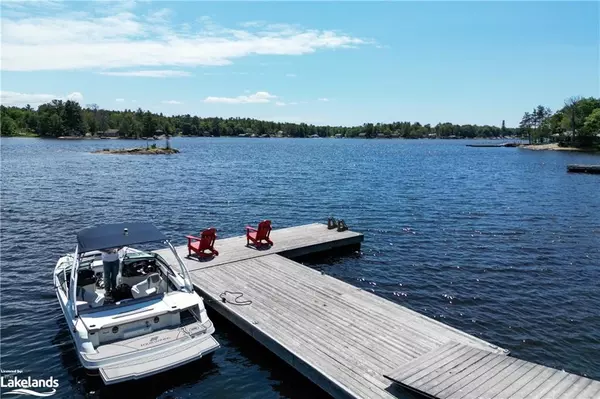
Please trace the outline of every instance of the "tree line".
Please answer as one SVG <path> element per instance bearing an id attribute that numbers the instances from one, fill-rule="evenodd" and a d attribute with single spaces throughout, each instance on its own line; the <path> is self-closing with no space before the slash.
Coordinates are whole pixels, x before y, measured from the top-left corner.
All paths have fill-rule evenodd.
<path id="1" fill-rule="evenodd" d="M 462 138 L 512 136 L 517 133 L 515 129 L 505 127 L 504 122 L 500 128 L 495 126 L 461 125 L 449 123 L 440 123 L 435 125 L 406 122 L 367 124 L 352 127 L 334 126 L 319 126 L 303 123 L 284 123 L 245 118 L 201 118 L 197 116 L 185 115 L 167 116 L 140 109 L 119 111 L 105 110 L 93 105 L 83 108 L 75 101 L 54 100 L 35 109 L 28 105 L 23 108 L 1 106 L 1 132 L 3 136 L 11 136 L 27 134 L 49 137 L 95 135 L 101 135 L 110 129 L 117 130 L 120 137 L 129 138 L 142 138 L 155 136 L 157 132 L 171 135 L 194 136 L 263 136 L 310 137 L 316 135 L 320 137 L 392 137 L 415 138 L 431 137 L 450 138 Z"/>
<path id="2" fill-rule="evenodd" d="M 519 128 L 507 128 L 503 120 L 501 126 L 442 123 L 435 125 L 406 122 L 367 124 L 352 127 L 334 126 L 319 126 L 303 123 L 284 123 L 244 118 L 201 118 L 197 116 L 185 115 L 166 116 L 141 109 L 118 111 L 100 109 L 96 104 L 84 107 L 74 101 L 53 100 L 34 109 L 29 105 L 23 108 L 1 106 L 1 135 L 8 136 L 27 134 L 48 137 L 102 135 L 111 129 L 124 138 L 146 138 L 161 134 L 189 136 L 243 136 L 328 137 L 350 137 L 455 138 L 527 137 L 534 142 L 562 135 L 566 137 L 568 131 L 576 132 L 571 137 L 585 138 L 594 136 L 600 122 L 600 100 L 592 98 L 577 98 L 567 100 L 568 104 L 554 114 L 548 108 L 540 106 L 525 114 Z"/>
<path id="3" fill-rule="evenodd" d="M 564 101 L 564 106 L 555 112 L 546 107 L 539 105 L 530 112 L 525 112 L 519 126 L 521 133 L 529 138 L 530 143 L 557 142 L 570 145 L 586 147 L 591 146 L 600 141 L 600 99 L 595 98 L 572 97 Z"/>

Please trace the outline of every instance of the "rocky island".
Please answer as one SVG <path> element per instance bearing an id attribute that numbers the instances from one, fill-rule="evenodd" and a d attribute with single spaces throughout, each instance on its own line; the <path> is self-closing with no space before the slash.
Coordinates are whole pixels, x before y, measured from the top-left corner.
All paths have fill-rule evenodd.
<path id="1" fill-rule="evenodd" d="M 120 154 L 143 155 L 167 155 L 179 153 L 180 151 L 176 149 L 169 147 L 165 147 L 161 148 L 155 146 L 157 145 L 153 145 L 149 147 L 143 147 L 124 149 L 110 149 L 106 148 L 101 150 L 93 151 L 93 153 L 106 154 Z"/>

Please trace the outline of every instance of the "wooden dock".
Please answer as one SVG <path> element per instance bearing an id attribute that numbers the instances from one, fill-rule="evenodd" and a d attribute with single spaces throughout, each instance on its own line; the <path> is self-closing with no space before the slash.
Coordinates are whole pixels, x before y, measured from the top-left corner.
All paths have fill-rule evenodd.
<path id="1" fill-rule="evenodd" d="M 600 174 L 600 165 L 595 165 L 575 164 L 571 164 L 567 165 L 567 171 L 571 173 L 581 173 L 596 174 Z"/>
<path id="2" fill-rule="evenodd" d="M 247 247 L 245 235 L 216 240 L 215 248 L 220 252 L 220 256 L 201 261 L 196 258 L 187 259 L 188 252 L 186 245 L 176 247 L 177 252 L 185 262 L 187 267 L 190 272 L 197 270 L 273 254 L 278 254 L 292 258 L 345 247 L 359 247 L 364 238 L 362 234 L 347 230 L 339 233 L 336 229 L 328 230 L 324 224 L 312 224 L 274 230 L 271 234 L 275 242 L 273 247 L 259 250 Z M 177 263 L 170 251 L 167 249 L 155 251 L 172 264 Z"/>
<path id="3" fill-rule="evenodd" d="M 406 388 L 431 398 L 451 399 L 503 398 L 507 399 L 538 398 L 591 399 L 600 396 L 600 382 L 512 357 L 495 354 L 455 342 L 451 342 L 407 363 L 386 375 L 386 377 Z"/>
<path id="4" fill-rule="evenodd" d="M 273 247 L 263 250 L 248 248 L 244 236 L 217 240 L 215 246 L 221 255 L 201 262 L 195 258 L 188 258 L 186 245 L 176 248 L 189 269 L 194 285 L 205 299 L 206 304 L 244 331 L 335 398 L 397 398 L 399 387 L 411 387 L 390 381 L 385 375 L 425 358 L 452 345 L 459 345 L 507 359 L 508 351 L 375 295 L 281 256 L 295 257 L 347 246 L 358 249 L 364 235 L 351 231 L 337 232 L 320 223 L 271 231 Z M 168 259 L 168 251 L 156 251 Z M 400 395 L 407 393 L 402 389 Z"/>
<path id="5" fill-rule="evenodd" d="M 519 143 L 512 143 L 508 142 L 510 143 L 492 144 L 468 144 L 465 146 L 469 147 L 488 148 L 503 148 L 518 147 Z"/>

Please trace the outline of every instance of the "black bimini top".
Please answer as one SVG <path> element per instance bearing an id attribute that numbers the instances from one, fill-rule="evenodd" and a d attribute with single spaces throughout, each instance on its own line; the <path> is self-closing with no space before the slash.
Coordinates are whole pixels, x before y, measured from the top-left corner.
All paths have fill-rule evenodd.
<path id="1" fill-rule="evenodd" d="M 108 224 L 87 228 L 80 231 L 77 235 L 78 249 L 79 253 L 110 248 L 116 248 L 136 244 L 163 241 L 167 240 L 166 236 L 150 223 L 121 223 L 117 224 Z"/>

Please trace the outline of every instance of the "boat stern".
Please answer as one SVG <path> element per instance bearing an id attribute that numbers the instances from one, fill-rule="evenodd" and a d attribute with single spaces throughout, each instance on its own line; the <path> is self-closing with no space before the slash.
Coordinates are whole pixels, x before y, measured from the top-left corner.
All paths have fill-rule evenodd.
<path id="1" fill-rule="evenodd" d="M 202 358 L 208 355 L 218 349 L 220 345 L 212 335 L 206 335 L 200 337 L 188 340 L 183 344 L 171 347 L 167 350 L 159 352 L 153 352 L 144 356 L 137 356 L 130 360 L 112 364 L 99 368 L 99 373 L 105 384 L 109 385 L 131 380 L 140 379 L 175 368 Z M 165 338 L 158 335 L 153 335 L 144 338 L 146 342 L 142 344 L 152 345 Z"/>

